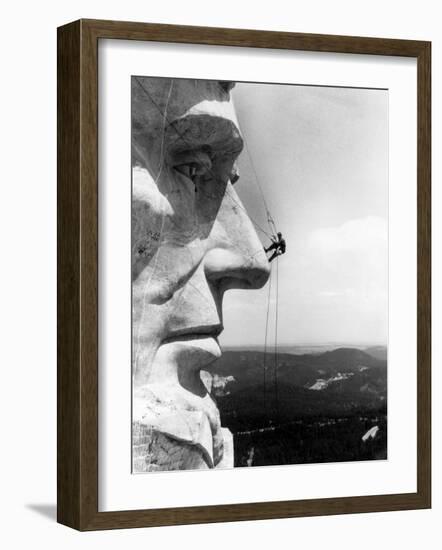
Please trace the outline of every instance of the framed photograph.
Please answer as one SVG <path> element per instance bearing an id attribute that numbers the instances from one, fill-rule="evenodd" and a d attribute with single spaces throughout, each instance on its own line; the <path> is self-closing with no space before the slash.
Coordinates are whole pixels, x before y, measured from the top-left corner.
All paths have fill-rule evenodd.
<path id="1" fill-rule="evenodd" d="M 80 530 L 91 530 L 427 508 L 431 507 L 430 284 L 431 47 L 430 42 L 90 20 L 80 20 L 58 28 L 58 522 Z"/>

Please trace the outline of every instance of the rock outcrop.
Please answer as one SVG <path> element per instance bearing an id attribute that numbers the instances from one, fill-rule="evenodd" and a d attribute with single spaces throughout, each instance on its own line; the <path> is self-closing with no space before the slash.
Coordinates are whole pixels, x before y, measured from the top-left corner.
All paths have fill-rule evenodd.
<path id="1" fill-rule="evenodd" d="M 140 473 L 158 471 L 183 470 L 218 468 L 232 468 L 234 463 L 233 446 L 233 437 L 230 431 L 225 428 L 221 429 L 223 435 L 224 445 L 222 460 L 215 466 L 207 461 L 204 450 L 193 444 L 172 438 L 156 430 L 150 426 L 136 422 L 133 426 L 133 472 Z"/>

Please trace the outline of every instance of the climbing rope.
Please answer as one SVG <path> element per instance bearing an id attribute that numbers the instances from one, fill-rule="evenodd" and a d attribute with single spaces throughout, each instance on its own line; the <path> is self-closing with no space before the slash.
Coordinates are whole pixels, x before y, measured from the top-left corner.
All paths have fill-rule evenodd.
<path id="1" fill-rule="evenodd" d="M 266 362 L 267 358 L 267 350 L 268 332 L 268 328 L 270 308 L 270 303 L 272 283 L 272 272 L 273 274 L 272 264 L 270 264 L 270 272 L 268 289 L 267 304 L 266 322 L 265 329 L 264 348 L 263 367 L 263 375 L 264 397 L 264 402 L 266 417 L 268 412 L 267 409 L 267 366 Z"/>
<path id="2" fill-rule="evenodd" d="M 278 320 L 279 298 L 279 266 L 278 257 L 276 257 L 276 279 L 275 288 L 276 292 L 275 301 L 275 321 L 274 344 L 273 356 L 274 360 L 273 369 L 274 391 L 275 407 L 276 416 L 279 417 L 278 373 Z M 268 382 L 267 371 L 267 351 L 268 329 L 273 270 L 271 266 L 267 304 L 266 322 L 264 348 L 263 370 L 264 388 L 264 404 L 266 412 L 266 416 L 268 416 L 268 390 L 267 386 Z M 267 216 L 267 221 L 272 235 L 276 236 L 277 232 L 276 225 L 268 207 L 266 199 L 254 164 L 253 159 L 247 144 L 247 140 L 244 140 L 246 152 L 258 187 L 260 192 Z M 241 132 L 244 136 L 244 132 L 241 129 Z"/>
<path id="3" fill-rule="evenodd" d="M 276 412 L 278 418 L 279 416 L 279 411 L 278 388 L 278 323 L 279 289 L 279 261 L 276 257 L 276 291 L 275 324 L 274 352 L 274 376 L 275 392 Z"/>
<path id="4" fill-rule="evenodd" d="M 275 223 L 268 207 L 264 192 L 263 191 L 257 171 L 254 164 L 252 156 L 248 147 L 247 141 L 248 140 L 244 139 L 245 148 L 254 177 L 260 192 L 261 196 L 265 209 L 267 218 L 267 222 L 269 226 L 272 235 L 276 235 L 277 232 Z M 244 131 L 240 128 L 242 135 L 245 136 Z"/>
<path id="5" fill-rule="evenodd" d="M 270 267 L 270 274 L 268 288 L 266 317 L 264 341 L 263 374 L 264 400 L 264 407 L 267 418 L 270 413 L 276 412 L 276 417 L 279 417 L 279 399 L 278 376 L 278 341 L 279 303 L 279 265 L 278 258 L 276 258 L 276 271 L 273 270 L 273 262 Z M 270 309 L 272 294 L 272 288 L 274 289 L 275 307 L 275 322 L 274 329 L 273 356 L 273 365 L 269 365 L 268 358 L 269 360 L 269 329 Z M 269 366 L 270 366 L 270 378 L 268 375 Z M 273 384 L 273 392 L 271 390 Z"/>

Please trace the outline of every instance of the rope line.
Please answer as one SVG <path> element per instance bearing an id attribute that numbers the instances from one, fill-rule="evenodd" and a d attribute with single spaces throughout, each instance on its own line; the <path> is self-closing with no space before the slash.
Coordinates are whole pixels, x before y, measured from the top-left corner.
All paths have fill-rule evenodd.
<path id="1" fill-rule="evenodd" d="M 244 138 L 244 143 L 247 156 L 248 156 L 250 165 L 260 192 L 261 196 L 265 209 L 267 217 L 267 221 L 270 229 L 273 235 L 276 235 L 277 232 L 275 223 L 271 215 L 260 181 L 251 153 L 249 149 L 247 140 Z M 242 126 L 238 123 L 240 130 L 241 134 L 245 137 L 245 133 L 242 128 Z M 222 89 L 221 85 L 218 86 Z"/>
<path id="2" fill-rule="evenodd" d="M 267 347 L 268 331 L 268 327 L 270 307 L 270 301 L 272 282 L 272 272 L 273 274 L 272 264 L 270 264 L 270 272 L 268 293 L 267 300 L 267 311 L 266 315 L 265 336 L 264 348 L 263 369 L 264 396 L 264 403 L 266 415 L 267 417 L 267 366 L 266 362 L 267 356 Z"/>
<path id="3" fill-rule="evenodd" d="M 268 207 L 258 175 L 256 170 L 254 164 L 251 154 L 248 147 L 247 140 L 244 140 L 245 148 L 254 176 L 258 185 L 258 186 L 265 208 L 267 214 L 269 211 Z M 244 136 L 245 135 L 241 128 L 240 129 Z"/>
<path id="4" fill-rule="evenodd" d="M 276 409 L 277 417 L 279 417 L 278 384 L 278 326 L 279 292 L 279 261 L 277 256 L 276 261 L 276 300 L 275 323 L 275 330 L 274 353 L 274 375 L 275 391 L 275 395 Z"/>
<path id="5" fill-rule="evenodd" d="M 250 152 L 246 139 L 244 139 L 245 149 L 257 184 L 261 195 L 266 212 L 267 220 L 270 229 L 272 234 L 276 235 L 277 232 L 275 224 L 269 209 L 260 181 L 258 174 L 253 161 L 253 158 Z M 245 137 L 245 134 L 241 127 L 241 132 Z"/>

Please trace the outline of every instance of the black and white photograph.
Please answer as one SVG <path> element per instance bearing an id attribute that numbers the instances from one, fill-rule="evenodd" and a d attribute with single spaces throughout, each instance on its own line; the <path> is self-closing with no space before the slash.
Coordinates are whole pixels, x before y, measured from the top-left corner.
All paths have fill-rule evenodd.
<path id="1" fill-rule="evenodd" d="M 388 90 L 132 76 L 132 354 L 133 390 L 132 473 L 163 471 L 376 460 L 387 459 L 388 227 Z"/>

